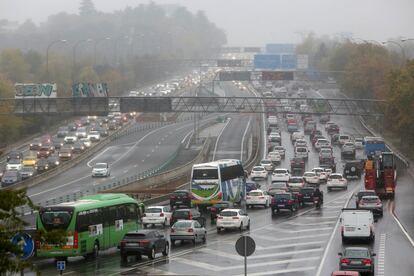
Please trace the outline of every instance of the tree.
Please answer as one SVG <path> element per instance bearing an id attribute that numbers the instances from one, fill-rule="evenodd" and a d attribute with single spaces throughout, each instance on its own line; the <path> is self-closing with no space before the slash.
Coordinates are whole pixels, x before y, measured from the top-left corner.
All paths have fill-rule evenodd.
<path id="1" fill-rule="evenodd" d="M 14 190 L 1 189 L 0 192 L 0 275 L 5 275 L 8 273 L 19 272 L 27 268 L 35 269 L 30 261 L 23 260 L 19 257 L 22 253 L 21 248 L 11 242 L 11 238 L 17 233 L 22 232 L 27 223 L 21 219 L 18 207 L 26 205 L 34 209 L 38 209 L 32 202 L 26 193 L 26 189 Z M 46 232 L 36 232 L 33 238 L 37 241 L 45 242 L 55 244 L 63 245 L 67 240 L 65 231 L 60 230 Z"/>
<path id="2" fill-rule="evenodd" d="M 85 17 L 97 14 L 97 11 L 92 0 L 82 0 L 79 10 L 79 14 L 82 16 L 86 16 Z"/>
<path id="3" fill-rule="evenodd" d="M 29 71 L 29 67 L 26 63 L 23 56 L 22 52 L 18 49 L 7 49 L 3 50 L 0 56 L 0 71 L 9 79 L 14 82 L 22 82 L 27 81 Z"/>

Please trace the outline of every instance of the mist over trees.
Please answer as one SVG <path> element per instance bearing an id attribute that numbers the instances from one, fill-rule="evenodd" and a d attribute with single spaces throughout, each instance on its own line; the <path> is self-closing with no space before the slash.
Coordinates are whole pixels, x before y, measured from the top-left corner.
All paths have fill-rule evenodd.
<path id="1" fill-rule="evenodd" d="M 58 86 L 58 96 L 71 96 L 71 83 L 83 81 L 108 83 L 110 95 L 118 95 L 126 90 L 135 89 L 147 84 L 173 76 L 185 69 L 190 69 L 181 61 L 191 59 L 208 58 L 215 54 L 220 47 L 227 42 L 223 31 L 210 22 L 203 12 L 191 13 L 186 8 L 175 5 L 162 6 L 153 3 L 140 5 L 109 13 L 100 12 L 96 9 L 92 0 L 83 0 L 79 7 L 79 14 L 71 14 L 63 12 L 50 16 L 46 21 L 36 26 L 30 19 L 12 29 L 13 23 L 6 20 L 0 20 L 0 98 L 14 97 L 13 85 L 15 82 L 30 83 L 55 82 Z M 43 125 L 38 120 L 18 118 L 0 115 L 0 147 L 6 143 Z"/>

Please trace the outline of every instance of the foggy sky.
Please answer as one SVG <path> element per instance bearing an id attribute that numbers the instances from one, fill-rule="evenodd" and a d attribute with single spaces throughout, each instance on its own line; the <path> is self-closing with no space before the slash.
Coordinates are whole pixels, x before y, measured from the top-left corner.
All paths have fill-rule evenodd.
<path id="1" fill-rule="evenodd" d="M 154 0 L 153 2 L 161 4 L 179 4 L 185 6 L 191 11 L 204 10 L 210 20 L 226 31 L 229 46 L 261 46 L 270 42 L 299 42 L 301 37 L 300 33 L 306 33 L 312 31 L 319 35 L 333 35 L 344 32 L 353 33 L 354 37 L 370 40 L 382 41 L 398 37 L 414 38 L 414 0 Z M 29 18 L 38 23 L 46 20 L 49 15 L 62 11 L 70 13 L 78 13 L 80 0 L 0 0 L 0 19 L 4 18 L 21 22 Z M 133 7 L 141 3 L 146 3 L 150 1 L 138 0 L 94 0 L 95 5 L 98 10 L 106 12 L 123 9 L 127 6 Z"/>

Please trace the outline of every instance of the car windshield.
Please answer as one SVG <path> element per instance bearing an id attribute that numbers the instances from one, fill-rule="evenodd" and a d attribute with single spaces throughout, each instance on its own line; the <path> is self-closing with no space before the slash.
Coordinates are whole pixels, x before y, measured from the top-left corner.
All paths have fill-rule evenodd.
<path id="1" fill-rule="evenodd" d="M 10 164 L 19 164 L 22 162 L 18 159 L 13 159 L 8 162 Z"/>
<path id="2" fill-rule="evenodd" d="M 175 210 L 173 216 L 176 218 L 188 218 L 189 216 L 189 211 L 187 210 L 177 210 L 176 212 Z"/>
<path id="3" fill-rule="evenodd" d="M 145 213 L 161 213 L 162 211 L 162 209 L 160 208 L 147 208 L 145 211 Z"/>
<path id="4" fill-rule="evenodd" d="M 23 167 L 21 171 L 22 172 L 32 172 L 34 169 L 31 167 Z"/>
<path id="5" fill-rule="evenodd" d="M 305 173 L 304 176 L 309 177 L 315 176 L 317 174 L 313 173 Z"/>
<path id="6" fill-rule="evenodd" d="M 213 168 L 211 169 L 194 169 L 192 178 L 195 180 L 205 180 L 214 179 L 218 179 L 218 170 L 217 168 Z"/>
<path id="7" fill-rule="evenodd" d="M 255 167 L 254 166 L 253 171 L 264 171 L 265 169 L 261 167 Z"/>
<path id="8" fill-rule="evenodd" d="M 298 152 L 307 152 L 307 149 L 305 148 L 299 148 L 299 147 L 295 150 Z"/>
<path id="9" fill-rule="evenodd" d="M 261 163 L 263 164 L 267 164 L 265 165 L 270 164 L 271 164 L 271 161 L 269 160 L 262 160 Z"/>
<path id="10" fill-rule="evenodd" d="M 344 253 L 344 257 L 351 258 L 370 258 L 370 255 L 368 250 L 352 249 L 346 249 Z"/>
<path id="11" fill-rule="evenodd" d="M 173 226 L 175 228 L 190 228 L 192 226 L 192 222 L 188 221 L 180 221 L 176 222 Z"/>
<path id="12" fill-rule="evenodd" d="M 262 196 L 263 195 L 262 192 L 249 192 L 248 195 L 251 196 Z"/>
<path id="13" fill-rule="evenodd" d="M 330 174 L 330 179 L 342 179 L 342 176 L 340 175 L 332 174 L 331 176 Z"/>
<path id="14" fill-rule="evenodd" d="M 286 188 L 286 184 L 284 183 L 272 183 L 270 188 L 273 189 L 284 189 Z"/>
<path id="15" fill-rule="evenodd" d="M 380 199 L 376 196 L 365 196 L 361 199 L 365 202 L 372 203 L 372 202 L 376 202 Z"/>
<path id="16" fill-rule="evenodd" d="M 303 180 L 300 178 L 291 178 L 289 181 L 289 182 L 294 183 L 301 183 Z"/>
<path id="17" fill-rule="evenodd" d="M 107 168 L 107 165 L 105 164 L 97 164 L 96 163 L 95 168 Z"/>
<path id="18" fill-rule="evenodd" d="M 368 195 L 375 195 L 375 192 L 370 192 L 364 191 L 366 192 L 360 192 L 358 193 L 358 197 L 361 198 Z"/>
<path id="19" fill-rule="evenodd" d="M 286 172 L 286 170 L 278 169 L 274 170 L 274 173 L 277 174 L 285 174 Z"/>
<path id="20" fill-rule="evenodd" d="M 221 216 L 228 217 L 238 216 L 238 213 L 235 211 L 224 211 L 220 213 Z"/>
<path id="21" fill-rule="evenodd" d="M 288 194 L 277 194 L 275 195 L 276 199 L 290 199 L 290 195 Z"/>
<path id="22" fill-rule="evenodd" d="M 135 239 L 143 239 L 147 237 L 148 236 L 144 233 L 127 233 L 124 237 L 124 239 L 128 240 Z"/>

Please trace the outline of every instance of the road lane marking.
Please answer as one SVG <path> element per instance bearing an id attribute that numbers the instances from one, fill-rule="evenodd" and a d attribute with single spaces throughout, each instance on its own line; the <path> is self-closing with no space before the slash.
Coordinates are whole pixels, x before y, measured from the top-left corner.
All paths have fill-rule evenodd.
<path id="1" fill-rule="evenodd" d="M 406 237 L 412 246 L 414 247 L 414 242 L 410 235 L 408 233 L 405 228 L 402 224 L 398 218 L 394 213 L 395 207 L 394 201 L 391 202 L 391 208 L 390 206 L 389 211 L 391 215 L 394 219 L 399 227 Z"/>
<path id="2" fill-rule="evenodd" d="M 47 190 L 42 191 L 34 194 L 29 195 L 30 198 L 34 197 L 32 196 L 37 196 L 45 193 L 49 193 L 50 192 L 61 188 L 72 184 L 84 179 L 91 177 L 90 175 L 86 175 L 86 176 L 76 179 L 62 185 L 58 186 L 56 186 Z"/>
<path id="3" fill-rule="evenodd" d="M 228 125 L 231 121 L 231 117 L 230 119 L 229 117 L 225 125 L 221 130 L 216 140 L 216 141 L 213 153 L 212 161 L 216 160 L 215 159 L 216 154 L 219 141 L 221 137 L 221 136 Z"/>
<path id="4" fill-rule="evenodd" d="M 314 228 L 310 229 L 292 230 L 279 228 L 269 227 L 264 228 L 267 230 L 271 230 L 286 233 L 301 233 L 306 232 L 323 231 L 328 231 L 333 229 L 333 227 L 332 227 Z"/>
<path id="5" fill-rule="evenodd" d="M 335 226 L 333 232 L 332 230 L 330 238 L 328 242 L 328 243 L 325 248 L 324 253 L 315 276 L 321 276 L 322 271 L 324 263 L 327 257 L 329 249 L 332 244 L 336 233 L 340 223 L 340 217 L 339 215 Z M 343 208 L 346 208 L 353 197 L 354 194 L 360 187 L 358 184 L 350 193 L 346 194 L 348 196 L 347 200 L 344 204 Z"/>
<path id="6" fill-rule="evenodd" d="M 323 251 L 323 248 L 314 248 L 316 249 L 311 249 L 297 250 L 281 252 L 265 254 L 250 256 L 249 255 L 249 260 L 256 259 L 266 258 L 271 257 L 286 256 L 291 255 L 304 254 L 308 253 L 317 252 Z"/>
<path id="7" fill-rule="evenodd" d="M 155 268 L 155 267 L 146 266 L 139 269 L 140 271 L 145 272 L 146 272 L 146 275 L 179 275 L 179 274 Z M 118 275 L 121 274 L 122 276 L 122 273 L 121 271 Z"/>
<path id="8" fill-rule="evenodd" d="M 320 240 L 318 241 L 307 242 L 297 243 L 291 243 L 279 245 L 262 247 L 259 250 L 256 246 L 256 250 L 263 251 L 261 250 L 279 249 L 293 247 L 305 246 L 314 245 L 319 245 L 325 243 L 325 241 L 324 240 Z"/>
<path id="9" fill-rule="evenodd" d="M 251 121 L 251 117 L 250 117 L 247 125 L 244 132 L 241 143 L 240 158 L 241 161 L 243 161 L 244 145 L 245 137 L 249 128 Z"/>
<path id="10" fill-rule="evenodd" d="M 317 220 L 324 219 L 335 219 L 336 222 L 336 219 L 339 217 L 337 216 L 331 216 L 319 217 L 309 216 L 305 216 L 301 218 L 306 219 L 313 219 L 311 220 L 319 219 Z"/>
<path id="11" fill-rule="evenodd" d="M 334 224 L 336 221 L 336 219 L 334 220 L 322 222 L 312 223 L 301 223 L 293 222 L 289 222 L 286 224 L 297 226 L 317 226 L 329 224 Z"/>
<path id="12" fill-rule="evenodd" d="M 386 234 L 384 233 L 380 235 L 380 244 L 378 254 L 377 270 L 377 274 L 378 276 L 383 275 L 385 275 L 385 252 L 386 238 Z"/>
<path id="13" fill-rule="evenodd" d="M 278 242 L 283 241 L 288 241 L 300 239 L 308 239 L 312 238 L 329 236 L 329 233 L 325 233 L 321 234 L 309 235 L 297 236 L 282 238 L 277 238 L 265 236 L 262 235 L 258 236 L 254 235 L 255 240 L 256 239 L 260 239 L 265 240 Z"/>
<path id="14" fill-rule="evenodd" d="M 309 267 L 291 268 L 287 269 L 275 270 L 265 272 L 249 273 L 247 274 L 250 276 L 260 276 L 271 275 L 284 274 L 296 272 L 302 272 L 306 271 L 315 270 L 316 268 L 316 266 L 307 266 Z M 244 276 L 244 274 L 240 274 L 236 276 Z M 250 268 L 250 265 L 249 266 Z"/>

